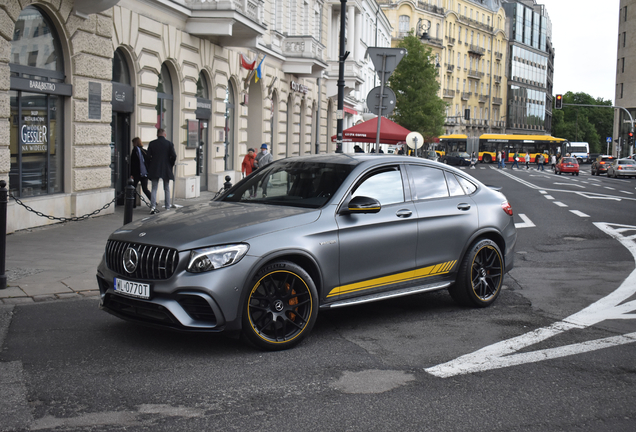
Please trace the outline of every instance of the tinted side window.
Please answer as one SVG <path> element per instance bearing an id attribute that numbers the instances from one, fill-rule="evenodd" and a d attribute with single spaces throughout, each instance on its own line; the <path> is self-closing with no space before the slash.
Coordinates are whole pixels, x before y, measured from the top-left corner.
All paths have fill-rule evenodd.
<path id="1" fill-rule="evenodd" d="M 466 193 L 465 192 L 457 179 L 454 174 L 450 173 L 451 172 L 447 172 L 445 173 L 449 191 L 451 196 L 458 196 L 463 195 Z"/>
<path id="2" fill-rule="evenodd" d="M 413 176 L 414 190 L 414 199 L 417 200 L 437 198 L 448 197 L 449 193 L 443 171 L 439 169 L 424 166 L 414 165 L 409 165 L 409 173 Z"/>
<path id="3" fill-rule="evenodd" d="M 352 197 L 363 196 L 374 198 L 378 200 L 383 206 L 391 204 L 404 202 L 404 193 L 401 172 L 396 167 L 389 170 L 385 170 L 373 173 L 362 181 L 353 191 Z"/>
<path id="4" fill-rule="evenodd" d="M 466 192 L 467 196 L 473 193 L 477 190 L 477 186 L 471 182 L 460 176 L 456 176 L 457 179 L 460 183 Z"/>

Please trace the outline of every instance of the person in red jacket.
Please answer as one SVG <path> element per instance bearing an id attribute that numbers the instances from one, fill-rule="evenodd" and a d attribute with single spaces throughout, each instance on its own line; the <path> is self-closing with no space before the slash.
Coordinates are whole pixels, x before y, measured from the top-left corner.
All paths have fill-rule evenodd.
<path id="1" fill-rule="evenodd" d="M 244 158 L 242 164 L 242 172 L 244 177 L 249 176 L 255 169 L 255 152 L 253 148 L 249 148 L 247 153 Z M 256 186 L 250 195 L 250 199 L 256 195 Z"/>

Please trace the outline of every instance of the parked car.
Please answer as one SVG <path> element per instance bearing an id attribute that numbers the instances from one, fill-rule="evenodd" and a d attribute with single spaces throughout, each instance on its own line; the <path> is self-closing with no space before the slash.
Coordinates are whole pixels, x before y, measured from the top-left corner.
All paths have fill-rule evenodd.
<path id="1" fill-rule="evenodd" d="M 623 177 L 636 177 L 636 161 L 632 159 L 628 158 L 624 158 L 620 159 L 615 159 L 607 168 L 607 173 L 608 177 L 612 177 L 616 178 Z"/>
<path id="2" fill-rule="evenodd" d="M 579 175 L 579 164 L 577 158 L 573 157 L 562 157 L 556 162 L 554 170 L 555 174 L 570 173 L 573 175 Z"/>
<path id="3" fill-rule="evenodd" d="M 167 211 L 129 223 L 111 234 L 97 272 L 101 309 L 126 320 L 159 327 L 196 332 L 242 332 L 244 339 L 263 349 L 278 350 L 292 347 L 305 338 L 315 324 L 319 310 L 342 307 L 446 288 L 457 303 L 479 308 L 491 305 L 499 297 L 505 273 L 512 269 L 516 234 L 511 206 L 503 194 L 459 170 L 420 158 L 400 156 L 384 157 L 366 154 L 332 154 L 297 157 L 276 161 L 250 175 L 212 201 Z M 256 198 L 250 197 L 255 187 L 258 191 Z"/>
<path id="4" fill-rule="evenodd" d="M 432 150 L 425 150 L 421 152 L 421 157 L 427 159 L 434 161 L 438 161 L 439 159 L 438 153 L 436 151 Z"/>
<path id="5" fill-rule="evenodd" d="M 602 173 L 607 173 L 607 168 L 615 158 L 609 155 L 599 155 L 596 159 L 592 164 L 591 169 L 591 175 L 599 175 Z"/>
<path id="6" fill-rule="evenodd" d="M 451 165 L 467 166 L 470 165 L 470 155 L 466 152 L 450 152 L 445 154 L 440 158 L 440 162 Z"/>

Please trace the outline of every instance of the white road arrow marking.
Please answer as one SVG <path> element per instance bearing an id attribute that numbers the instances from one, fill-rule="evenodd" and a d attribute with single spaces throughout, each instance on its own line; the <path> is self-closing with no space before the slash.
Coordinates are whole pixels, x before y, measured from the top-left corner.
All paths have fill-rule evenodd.
<path id="1" fill-rule="evenodd" d="M 626 301 L 636 293 L 636 270 L 634 270 L 615 291 L 584 309 L 552 325 L 532 331 L 514 338 L 499 342 L 446 363 L 427 368 L 424 370 L 433 375 L 444 378 L 463 374 L 472 373 L 552 359 L 601 349 L 636 342 L 636 332 L 623 335 L 552 348 L 520 353 L 516 352 L 571 329 L 583 329 L 609 319 L 636 319 L 636 300 Z M 630 251 L 636 261 L 636 226 L 602 223 L 593 223 L 600 229 L 617 240 Z"/>
<path id="2" fill-rule="evenodd" d="M 525 222 L 521 223 L 515 223 L 515 227 L 518 229 L 519 228 L 526 228 L 535 227 L 536 225 L 524 214 L 520 214 L 518 216 Z"/>

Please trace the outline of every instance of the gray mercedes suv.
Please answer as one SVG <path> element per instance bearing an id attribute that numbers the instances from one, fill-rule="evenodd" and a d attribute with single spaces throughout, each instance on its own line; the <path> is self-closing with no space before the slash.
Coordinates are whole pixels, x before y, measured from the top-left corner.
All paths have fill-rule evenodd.
<path id="1" fill-rule="evenodd" d="M 255 172 L 213 201 L 164 212 L 125 225 L 110 236 L 97 275 L 101 295 L 100 307 L 109 313 L 133 322 L 187 331 L 241 333 L 246 340 L 263 349 L 277 350 L 295 346 L 311 332 L 320 309 L 337 308 L 429 291 L 446 289 L 458 304 L 483 308 L 493 303 L 499 295 L 505 273 L 512 268 L 516 234 L 511 207 L 504 195 L 457 169 L 419 158 L 389 155 L 333 154 L 281 159 Z"/>

